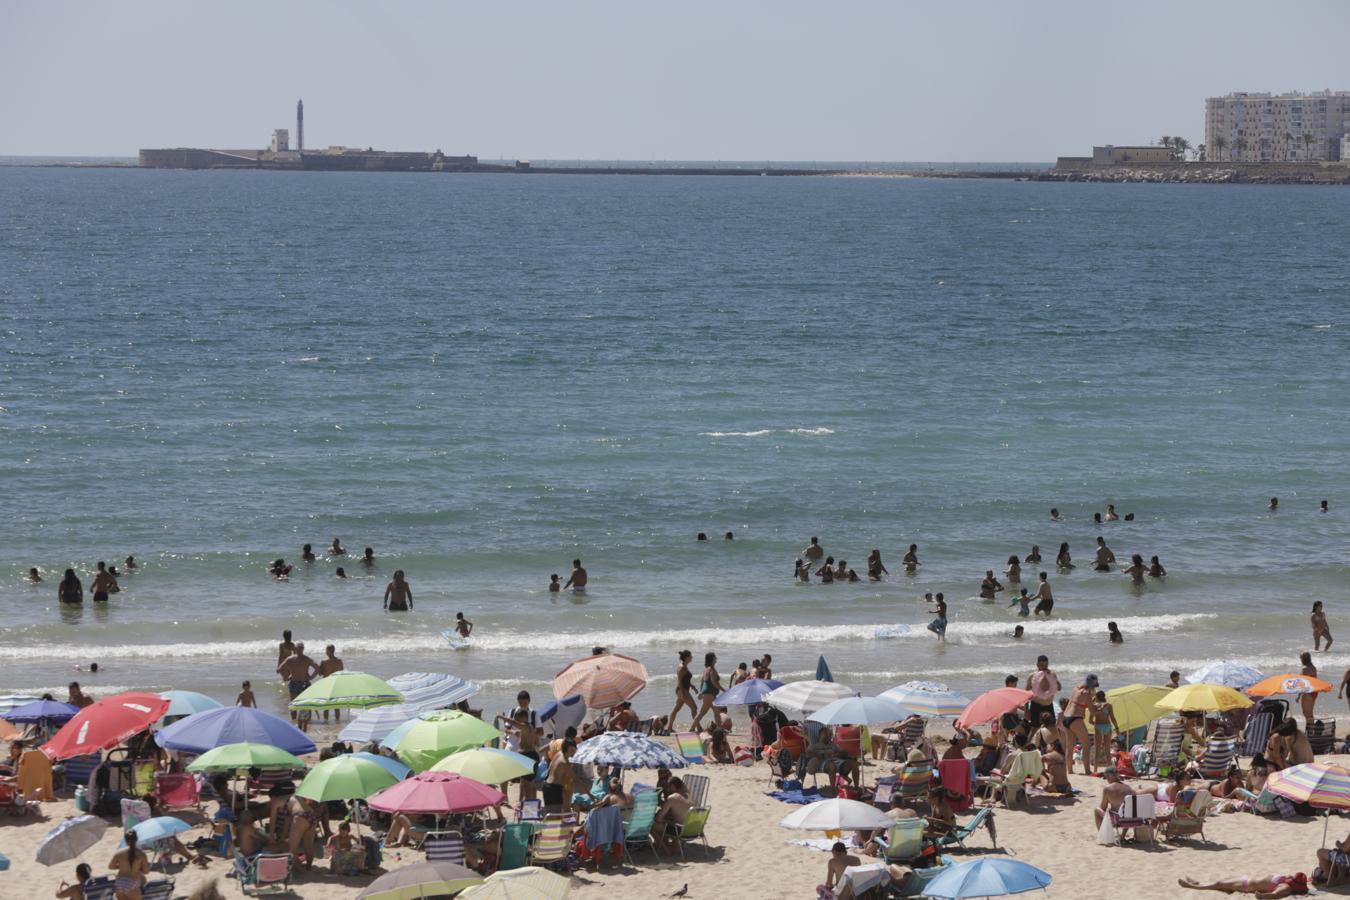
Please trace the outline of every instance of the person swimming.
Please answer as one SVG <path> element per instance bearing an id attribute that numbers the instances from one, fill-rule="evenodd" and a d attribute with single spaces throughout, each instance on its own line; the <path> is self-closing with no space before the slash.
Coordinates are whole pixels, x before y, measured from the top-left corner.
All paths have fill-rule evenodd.
<path id="1" fill-rule="evenodd" d="M 278 581 L 287 580 L 289 575 L 293 568 L 286 564 L 283 558 L 278 558 L 271 563 L 269 567 L 269 574 Z"/>
<path id="2" fill-rule="evenodd" d="M 370 568 L 376 564 L 375 556 L 371 547 L 365 547 L 361 562 L 365 567 Z"/>
<path id="3" fill-rule="evenodd" d="M 1099 512 L 1095 512 L 1093 515 L 1093 520 L 1094 524 L 1099 526 L 1103 524 L 1103 515 Z"/>
<path id="4" fill-rule="evenodd" d="M 1320 507 L 1319 512 L 1325 513 L 1329 511 L 1329 506 L 1327 500 L 1322 500 L 1320 503 Z"/>
<path id="5" fill-rule="evenodd" d="M 337 567 L 335 573 L 335 578 L 342 580 L 348 580 L 349 577 L 345 571 L 344 567 Z"/>
<path id="6" fill-rule="evenodd" d="M 1071 558 L 1069 546 L 1068 542 L 1063 542 L 1059 549 L 1056 560 L 1056 567 L 1060 570 L 1069 570 L 1075 568 Z"/>
<path id="7" fill-rule="evenodd" d="M 342 546 L 339 538 L 335 536 L 328 550 L 328 555 L 333 556 L 343 556 L 347 555 L 347 551 Z"/>
<path id="8" fill-rule="evenodd" d="M 1012 637 L 1016 639 L 1023 639 L 1025 632 L 1024 626 L 1020 625 L 1015 626 Z M 1013 686 L 1015 687 L 1015 682 Z"/>
<path id="9" fill-rule="evenodd" d="M 1165 569 L 1160 562 L 1158 555 L 1153 555 L 1150 560 L 1150 564 L 1147 573 L 1149 577 L 1156 578 L 1161 578 L 1166 577 L 1167 573 Z"/>
<path id="10" fill-rule="evenodd" d="M 26 577 L 30 583 L 41 583 L 43 580 L 37 567 L 31 567 Z"/>
<path id="11" fill-rule="evenodd" d="M 1108 639 L 1111 644 L 1123 644 L 1123 636 L 1120 631 L 1116 622 L 1112 621 L 1107 624 L 1108 632 Z"/>
<path id="12" fill-rule="evenodd" d="M 1109 522 L 1118 521 L 1119 517 L 1113 504 L 1108 504 L 1105 520 Z"/>
<path id="13" fill-rule="evenodd" d="M 703 532 L 699 532 L 696 536 L 696 541 L 701 542 L 706 542 L 708 539 L 707 534 Z"/>
<path id="14" fill-rule="evenodd" d="M 1052 521 L 1062 521 L 1062 518 L 1058 509 L 1056 508 L 1051 508 L 1050 513 L 1050 517 Z"/>
<path id="15" fill-rule="evenodd" d="M 302 548 L 302 553 L 301 558 L 303 562 L 312 562 L 316 561 L 316 556 L 313 551 L 311 543 L 305 543 Z"/>
<path id="16" fill-rule="evenodd" d="M 1278 507 L 1279 503 L 1278 497 L 1272 496 L 1270 499 L 1268 506 L 1268 511 L 1273 512 L 1278 511 Z"/>
<path id="17" fill-rule="evenodd" d="M 1032 545 L 1030 550 L 1023 559 L 1027 564 L 1039 565 L 1042 561 L 1039 545 Z"/>
<path id="18" fill-rule="evenodd" d="M 915 574 L 918 568 L 921 564 L 917 556 L 917 544 L 912 543 L 902 559 L 902 563 L 907 574 Z"/>

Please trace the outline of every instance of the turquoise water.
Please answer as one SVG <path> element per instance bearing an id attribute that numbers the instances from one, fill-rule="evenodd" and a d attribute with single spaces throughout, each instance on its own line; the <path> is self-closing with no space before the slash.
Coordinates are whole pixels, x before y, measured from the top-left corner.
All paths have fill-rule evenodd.
<path id="1" fill-rule="evenodd" d="M 1058 184 L 877 179 L 534 177 L 0 169 L 0 469 L 7 499 L 0 523 L 0 692 L 64 685 L 75 662 L 100 661 L 93 688 L 190 686 L 227 697 L 241 678 L 265 679 L 282 627 L 316 647 L 332 639 L 350 666 L 386 675 L 436 668 L 485 681 L 489 709 L 525 685 L 540 694 L 554 672 L 598 643 L 639 657 L 659 676 L 638 706 L 667 710 L 676 650 L 717 651 L 725 671 L 768 650 L 779 674 L 808 673 L 823 651 L 838 679 L 871 691 L 922 675 L 974 690 L 1026 669 L 1042 649 L 1068 678 L 1095 669 L 1109 685 L 1156 678 L 1216 656 L 1241 656 L 1277 673 L 1297 665 L 1312 599 L 1325 599 L 1336 632 L 1346 590 L 1348 391 L 1350 194 L 1337 188 Z M 982 573 L 1038 543 L 1048 560 L 1068 540 L 1080 568 L 1053 578 L 1056 617 L 1012 641 L 1013 610 L 973 599 Z M 131 554 L 144 564 L 105 608 L 59 609 L 54 590 L 61 569 Z M 874 546 L 895 574 L 881 584 L 795 586 L 792 559 L 812 534 L 861 573 Z M 379 567 L 340 584 L 326 559 L 274 584 L 263 565 L 339 535 L 350 550 L 373 546 Z M 1135 593 L 1125 577 L 1085 571 L 1098 532 L 1119 556 L 1160 554 L 1170 577 Z M 580 555 L 593 577 L 586 603 L 550 599 L 544 584 Z M 379 597 L 393 568 L 406 569 L 418 606 L 406 616 L 383 614 Z M 952 602 L 948 645 L 931 639 L 921 593 L 942 590 Z M 439 634 L 462 609 L 480 631 L 473 649 L 452 653 Z M 1138 519 L 1095 529 L 1089 517 L 1110 502 Z M 911 541 L 925 564 L 914 578 L 897 573 Z M 1107 647 L 1105 621 L 1119 621 L 1127 644 Z M 1334 681 L 1350 658 L 1336 647 L 1325 664 Z M 910 624 L 910 635 L 877 640 L 877 626 Z M 22 574 L 36 564 L 50 582 L 30 587 Z"/>

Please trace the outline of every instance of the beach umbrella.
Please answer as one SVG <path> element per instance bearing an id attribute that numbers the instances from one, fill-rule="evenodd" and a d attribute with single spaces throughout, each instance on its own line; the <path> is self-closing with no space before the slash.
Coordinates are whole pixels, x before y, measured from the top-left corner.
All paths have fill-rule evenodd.
<path id="1" fill-rule="evenodd" d="M 563 733 L 567 727 L 579 727 L 584 720 L 586 712 L 586 706 L 582 697 L 578 693 L 562 698 L 549 701 L 540 708 L 538 718 L 540 722 L 553 721 L 555 733 Z"/>
<path id="2" fill-rule="evenodd" d="M 398 728 L 383 741 L 382 745 L 394 750 L 402 761 L 416 771 L 425 771 L 441 759 L 453 753 L 483 745 L 502 736 L 500 731 L 472 715 L 458 711 L 434 711 L 428 712 Z"/>
<path id="3" fill-rule="evenodd" d="M 818 658 L 816 670 L 815 680 L 825 682 L 833 682 L 832 673 L 822 653 Z"/>
<path id="4" fill-rule="evenodd" d="M 4 871 L 9 869 L 10 865 L 10 860 L 4 854 L 0 853 L 0 871 Z"/>
<path id="5" fill-rule="evenodd" d="M 1330 810 L 1342 811 L 1350 809 L 1350 770 L 1337 765 L 1313 763 L 1295 765 L 1272 773 L 1267 778 L 1266 787 L 1273 793 L 1291 800 L 1329 811 L 1324 819 L 1323 847 L 1325 846 Z"/>
<path id="6" fill-rule="evenodd" d="M 1157 706 L 1170 710 L 1185 711 L 1222 711 L 1251 707 L 1252 701 L 1235 689 L 1217 684 L 1200 683 L 1184 685 L 1167 693 L 1156 701 Z"/>
<path id="7" fill-rule="evenodd" d="M 82 709 L 62 727 L 42 749 L 49 757 L 58 760 L 115 747 L 127 738 L 150 727 L 166 710 L 170 702 L 156 694 L 144 692 L 127 692 L 102 699 Z"/>
<path id="8" fill-rule="evenodd" d="M 1169 693 L 1170 689 L 1162 686 L 1139 684 L 1132 684 L 1106 691 L 1107 700 L 1112 706 L 1116 721 L 1122 732 L 1127 732 L 1170 714 L 1171 710 L 1158 707 L 1156 702 Z"/>
<path id="9" fill-rule="evenodd" d="M 364 709 L 401 703 L 404 699 L 400 693 L 383 680 L 375 676 L 360 672 L 343 670 L 321 678 L 314 682 L 290 702 L 289 708 L 293 710 L 305 709 L 310 710 Z"/>
<path id="10" fill-rule="evenodd" d="M 463 866 L 446 861 L 433 861 L 400 867 L 377 878 L 356 896 L 356 900 L 418 900 L 422 898 L 452 895 L 482 882 L 482 876 Z"/>
<path id="11" fill-rule="evenodd" d="M 155 740 L 161 747 L 197 754 L 225 745 L 243 743 L 267 744 L 294 754 L 312 753 L 316 749 L 312 740 L 287 720 L 256 708 L 234 706 L 213 709 L 193 714 L 166 727 L 157 733 Z"/>
<path id="12" fill-rule="evenodd" d="M 435 814 L 440 815 L 478 811 L 505 802 L 505 795 L 496 789 L 470 778 L 449 772 L 425 771 L 383 790 L 369 798 L 368 805 L 377 811 L 393 813 Z"/>
<path id="13" fill-rule="evenodd" d="M 1235 660 L 1216 660 L 1207 663 L 1185 677 L 1185 681 L 1194 684 L 1204 683 L 1221 685 L 1238 689 L 1244 689 L 1262 680 L 1265 676 L 1260 671 L 1245 663 Z"/>
<path id="14" fill-rule="evenodd" d="M 387 737 L 395 728 L 417 717 L 421 712 L 425 711 L 423 707 L 409 703 L 403 703 L 378 707 L 360 712 L 339 732 L 339 739 L 353 743 L 367 743 L 380 741 Z"/>
<path id="15" fill-rule="evenodd" d="M 578 764 L 600 764 L 630 769 L 645 768 L 654 769 L 664 767 L 673 769 L 686 767 L 687 763 L 683 757 L 662 743 L 640 734 L 629 732 L 607 732 L 581 743 L 571 760 Z"/>
<path id="16" fill-rule="evenodd" d="M 906 715 L 917 715 L 927 718 L 956 718 L 970 704 L 970 699 L 959 693 L 948 689 L 946 685 L 927 681 L 911 681 L 888 690 L 880 694 L 880 698 L 892 701 L 899 705 Z"/>
<path id="17" fill-rule="evenodd" d="M 5 717 L 9 722 L 22 724 L 65 722 L 74 717 L 79 711 L 79 707 L 59 701 L 39 700 L 15 708 L 9 711 Z"/>
<path id="18" fill-rule="evenodd" d="M 402 695 L 406 704 L 426 709 L 448 708 L 468 699 L 481 691 L 482 686 L 478 683 L 445 673 L 414 673 L 403 673 L 388 680 L 388 684 Z"/>
<path id="19" fill-rule="evenodd" d="M 539 867 L 524 867 L 510 870 L 500 870 L 490 875 L 479 885 L 469 888 L 459 895 L 460 900 L 564 900 L 570 895 L 571 879 Z"/>
<path id="20" fill-rule="evenodd" d="M 836 798 L 817 801 L 804 806 L 786 816 L 780 823 L 781 827 L 803 830 L 840 831 L 872 830 L 889 828 L 895 821 L 871 804 L 853 800 Z"/>
<path id="21" fill-rule="evenodd" d="M 1317 678 L 1298 674 L 1283 674 L 1269 677 L 1247 688 L 1246 693 L 1253 697 L 1265 697 L 1277 694 L 1297 695 L 1328 692 L 1336 688 L 1330 683 Z"/>
<path id="22" fill-rule="evenodd" d="M 363 751 L 359 751 L 351 755 L 374 763 L 383 767 L 398 780 L 402 780 L 412 773 L 412 769 L 400 761 L 383 755 Z"/>
<path id="23" fill-rule="evenodd" d="M 429 771 L 441 771 L 459 774 L 487 784 L 501 784 L 519 777 L 534 775 L 536 768 L 534 760 L 521 754 L 502 749 L 481 747 L 452 754 L 436 762 Z"/>
<path id="24" fill-rule="evenodd" d="M 631 698 L 644 689 L 650 678 L 646 669 L 638 660 L 620 654 L 604 653 L 577 660 L 560 671 L 552 682 L 554 697 L 561 698 L 579 693 L 588 707 L 600 709 L 612 707 Z"/>
<path id="25" fill-rule="evenodd" d="M 855 696 L 855 692 L 843 685 L 832 682 L 814 680 L 788 683 L 764 695 L 762 701 L 797 718 L 804 718 L 811 713 L 823 708 L 833 701 L 847 697 Z"/>
<path id="26" fill-rule="evenodd" d="M 163 724 L 165 719 L 185 717 L 192 714 L 222 707 L 221 703 L 206 695 L 196 692 L 180 690 L 160 692 L 160 696 L 171 702 L 159 723 Z"/>
<path id="27" fill-rule="evenodd" d="M 239 771 L 253 767 L 303 769 L 306 765 L 299 758 L 283 749 L 267 744 L 241 742 L 217 747 L 204 753 L 186 767 L 189 772 Z"/>
<path id="28" fill-rule="evenodd" d="M 342 800 L 365 799 L 377 792 L 398 783 L 399 779 L 384 767 L 376 762 L 345 754 L 319 762 L 306 775 L 296 789 L 296 795 L 320 802 Z"/>
<path id="29" fill-rule="evenodd" d="M 772 679 L 760 679 L 752 678 L 741 682 L 717 695 L 714 700 L 714 706 L 729 706 L 752 705 L 761 703 L 769 692 L 783 686 L 783 682 Z"/>
<path id="30" fill-rule="evenodd" d="M 962 898 L 1002 896 L 1042 889 L 1051 884 L 1052 875 L 1019 860 L 995 857 L 986 857 L 951 865 L 932 879 L 923 891 L 922 896 L 938 898 Z"/>
<path id="31" fill-rule="evenodd" d="M 968 704 L 956 720 L 956 726 L 964 729 L 988 723 L 1000 718 L 1004 714 L 1024 706 L 1034 695 L 1031 691 L 1010 687 L 1003 687 L 986 692 L 977 697 Z"/>
<path id="32" fill-rule="evenodd" d="M 139 846 L 147 847 L 172 836 L 189 830 L 193 827 L 181 819 L 170 816 L 158 816 L 139 822 L 130 829 L 137 834 Z M 125 847 L 125 837 L 118 846 Z"/>
<path id="33" fill-rule="evenodd" d="M 907 716 L 904 711 L 897 703 L 889 699 L 876 697 L 846 697 L 834 701 L 810 715 L 808 720 L 831 726 L 842 725 L 872 725 L 899 721 Z"/>
<path id="34" fill-rule="evenodd" d="M 50 830 L 38 846 L 35 857 L 38 862 L 48 866 L 74 859 L 99 842 L 109 825 L 101 819 L 91 815 L 84 815 L 65 820 Z"/>

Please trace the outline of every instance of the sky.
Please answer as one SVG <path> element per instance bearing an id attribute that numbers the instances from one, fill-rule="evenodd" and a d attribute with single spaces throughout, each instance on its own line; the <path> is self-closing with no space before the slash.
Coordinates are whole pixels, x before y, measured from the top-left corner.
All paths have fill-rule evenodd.
<path id="1" fill-rule="evenodd" d="M 1278 5 L 1237 0 L 1181 3 L 989 2 L 738 2 L 513 2 L 507 3 L 230 0 L 211 4 L 160 0 L 41 2 L 0 0 L 0 155 L 134 156 L 139 147 L 264 148 L 273 128 L 294 128 L 295 100 L 305 99 L 307 148 L 339 145 L 527 159 L 938 161 L 1049 161 L 1059 155 L 1085 155 L 1094 144 L 1150 143 L 1165 133 L 1203 140 L 1203 98 L 1235 91 L 1350 90 L 1344 40 L 1350 33 L 1350 3 L 1339 0 Z"/>

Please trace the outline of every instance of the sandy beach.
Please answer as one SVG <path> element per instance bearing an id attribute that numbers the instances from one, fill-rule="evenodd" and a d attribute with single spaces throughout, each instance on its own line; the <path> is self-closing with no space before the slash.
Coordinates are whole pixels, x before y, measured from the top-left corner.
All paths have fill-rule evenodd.
<path id="1" fill-rule="evenodd" d="M 1187 875 L 1203 880 L 1248 875 L 1312 871 L 1324 826 L 1322 818 L 1280 820 L 1240 812 L 1212 816 L 1205 827 L 1206 840 L 1192 839 L 1115 847 L 1097 845 L 1093 817 L 1102 781 L 1076 774 L 1071 783 L 1082 794 L 1072 800 L 1033 795 L 1030 808 L 996 809 L 997 849 L 984 829 L 968 842 L 969 850 L 949 853 L 958 861 L 995 853 L 1031 863 L 1053 875 L 1049 896 L 1087 900 L 1133 896 L 1161 898 L 1201 896 L 1178 886 L 1176 878 Z M 787 843 L 794 839 L 823 837 L 820 833 L 785 830 L 777 823 L 797 807 L 772 799 L 766 765 L 750 767 L 702 764 L 692 769 L 710 780 L 708 840 L 711 850 L 706 859 L 700 847 L 687 848 L 688 861 L 639 852 L 635 865 L 607 863 L 598 870 L 582 868 L 573 875 L 573 896 L 663 898 L 688 885 L 688 897 L 811 898 L 825 877 L 827 853 Z M 0 874 L 0 898 L 51 897 L 62 880 L 72 880 L 76 860 L 49 868 L 33 861 L 36 849 L 48 829 L 76 812 L 72 800 L 41 803 L 42 818 L 0 818 L 0 850 L 12 860 L 10 870 Z M 353 898 L 373 879 L 331 877 L 323 860 L 292 883 L 293 896 L 304 898 Z M 206 869 L 174 863 L 175 896 L 186 896 L 215 878 L 227 897 L 239 891 L 226 862 L 215 857 Z M 102 873 L 121 836 L 111 824 L 104 838 L 81 858 Z M 386 853 L 386 870 L 422 861 L 422 853 L 404 848 Z M 1330 822 L 1329 842 L 1346 837 L 1343 819 Z M 868 765 L 867 780 L 886 773 L 892 764 Z M 1324 756 L 1318 760 L 1346 764 L 1346 756 Z M 639 772 L 628 780 L 650 780 L 652 772 Z M 183 837 L 189 840 L 206 831 L 199 829 Z"/>

